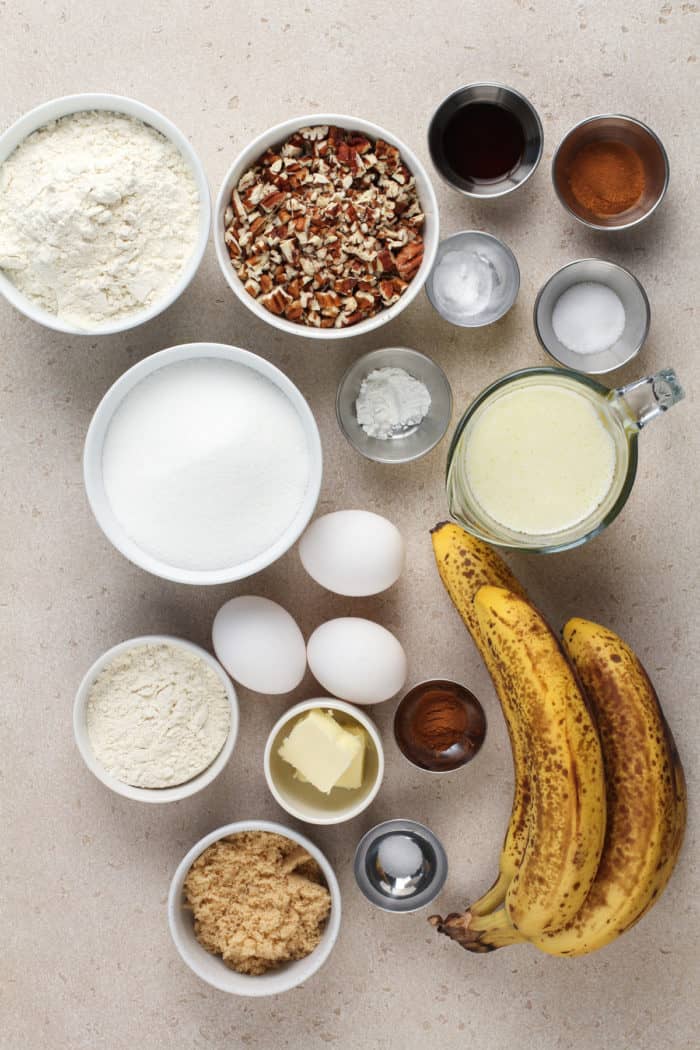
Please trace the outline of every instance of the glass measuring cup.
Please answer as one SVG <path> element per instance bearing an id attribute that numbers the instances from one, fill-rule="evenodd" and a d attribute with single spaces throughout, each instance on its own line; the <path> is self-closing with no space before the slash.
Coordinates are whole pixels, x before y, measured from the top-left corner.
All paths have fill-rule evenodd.
<path id="1" fill-rule="evenodd" d="M 448 454 L 446 479 L 448 503 L 451 516 L 473 535 L 498 546 L 537 553 L 553 553 L 575 547 L 588 541 L 614 520 L 626 502 L 635 479 L 638 458 L 637 439 L 641 429 L 685 396 L 674 371 L 666 369 L 617 389 L 609 389 L 587 375 L 551 367 L 536 367 L 511 373 L 487 387 L 474 401 L 462 417 L 455 431 Z M 587 517 L 560 531 L 537 534 L 515 531 L 492 518 L 477 501 L 470 486 L 467 471 L 468 448 L 473 429 L 485 409 L 496 399 L 516 389 L 536 385 L 560 387 L 583 396 L 590 402 L 612 439 L 615 447 L 615 464 L 612 482 L 604 498 Z"/>

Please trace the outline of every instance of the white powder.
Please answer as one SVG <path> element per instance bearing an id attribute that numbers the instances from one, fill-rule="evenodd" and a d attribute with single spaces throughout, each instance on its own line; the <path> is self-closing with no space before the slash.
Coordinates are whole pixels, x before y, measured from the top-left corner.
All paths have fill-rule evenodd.
<path id="1" fill-rule="evenodd" d="M 357 421 L 368 436 L 381 439 L 398 438 L 405 436 L 419 425 L 428 412 L 431 404 L 430 394 L 426 386 L 403 369 L 395 367 L 385 367 L 371 371 L 362 382 L 356 404 Z"/>
<path id="2" fill-rule="evenodd" d="M 212 357 L 166 365 L 135 386 L 117 409 L 105 437 L 102 462 L 105 491 L 116 518 L 139 547 L 171 565 L 189 569 L 208 570 L 238 565 L 260 554 L 279 538 L 297 515 L 310 480 L 310 454 L 301 418 L 284 393 L 267 379 L 246 366 Z"/>
<path id="3" fill-rule="evenodd" d="M 609 349 L 620 339 L 625 327 L 626 315 L 623 303 L 614 290 L 598 282 L 582 282 L 569 287 L 556 301 L 552 315 L 552 328 L 558 341 L 572 352 L 583 354 L 593 354 Z"/>
<path id="4" fill-rule="evenodd" d="M 0 168 L 0 268 L 22 293 L 47 311 L 72 324 L 89 330 L 147 308 L 162 298 L 180 274 L 194 248 L 198 233 L 199 195 L 191 168 L 176 146 L 156 130 L 133 118 L 106 111 L 83 111 L 47 124 L 23 141 Z"/>
<path id="5" fill-rule="evenodd" d="M 473 318 L 485 312 L 493 299 L 495 290 L 503 283 L 498 273 L 494 261 L 485 252 L 462 248 L 458 250 L 450 250 L 445 253 L 435 270 L 433 278 L 433 289 L 441 310 L 448 318 L 463 319 Z"/>
<path id="6" fill-rule="evenodd" d="M 230 728 L 230 701 L 219 677 L 200 656 L 184 648 L 168 644 L 144 644 L 125 650 L 106 665 L 93 683 L 87 702 L 86 720 L 89 739 L 95 756 L 108 772 L 124 783 L 143 788 L 163 788 L 185 783 L 211 764 L 224 745 Z"/>

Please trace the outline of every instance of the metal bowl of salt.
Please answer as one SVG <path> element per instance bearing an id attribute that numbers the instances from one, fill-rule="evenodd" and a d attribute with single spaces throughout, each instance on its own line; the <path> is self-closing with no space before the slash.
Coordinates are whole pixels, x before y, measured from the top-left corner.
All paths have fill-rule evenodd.
<path id="1" fill-rule="evenodd" d="M 425 826 L 412 820 L 394 819 L 379 824 L 365 834 L 357 847 L 354 863 L 355 878 L 362 893 L 371 903 L 382 910 L 399 913 L 414 912 L 430 904 L 440 892 L 447 877 L 448 865 L 445 850 L 435 835 Z"/>

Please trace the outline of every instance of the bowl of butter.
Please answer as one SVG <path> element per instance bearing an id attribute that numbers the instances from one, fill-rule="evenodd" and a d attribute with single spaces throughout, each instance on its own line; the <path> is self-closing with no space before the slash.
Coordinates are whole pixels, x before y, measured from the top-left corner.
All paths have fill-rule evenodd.
<path id="1" fill-rule="evenodd" d="M 319 825 L 337 824 L 353 818 L 366 809 L 377 795 L 384 775 L 384 753 L 377 727 L 363 711 L 344 701 L 328 698 L 316 698 L 299 703 L 285 712 L 272 729 L 267 741 L 264 757 L 264 771 L 269 788 L 276 801 L 291 815 L 302 821 Z"/>

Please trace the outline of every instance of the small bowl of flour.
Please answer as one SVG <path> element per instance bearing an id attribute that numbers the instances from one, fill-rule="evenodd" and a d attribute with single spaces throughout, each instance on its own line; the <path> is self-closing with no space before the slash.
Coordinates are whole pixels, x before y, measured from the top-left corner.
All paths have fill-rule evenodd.
<path id="1" fill-rule="evenodd" d="M 238 728 L 238 702 L 234 687 L 221 665 L 204 649 L 188 641 L 165 635 L 150 635 L 130 639 L 111 648 L 92 665 L 81 682 L 74 703 L 73 719 L 75 740 L 86 766 L 102 783 L 116 793 L 133 800 L 155 803 L 173 802 L 194 795 L 212 782 L 225 767 L 234 749 Z"/>
<path id="2" fill-rule="evenodd" d="M 0 136 L 0 293 L 25 316 L 49 328 L 71 334 L 112 334 L 130 329 L 155 317 L 175 301 L 190 283 L 201 262 L 208 239 L 211 216 L 210 194 L 203 166 L 185 136 L 161 114 L 136 100 L 108 94 L 82 94 L 52 100 L 27 113 Z"/>

